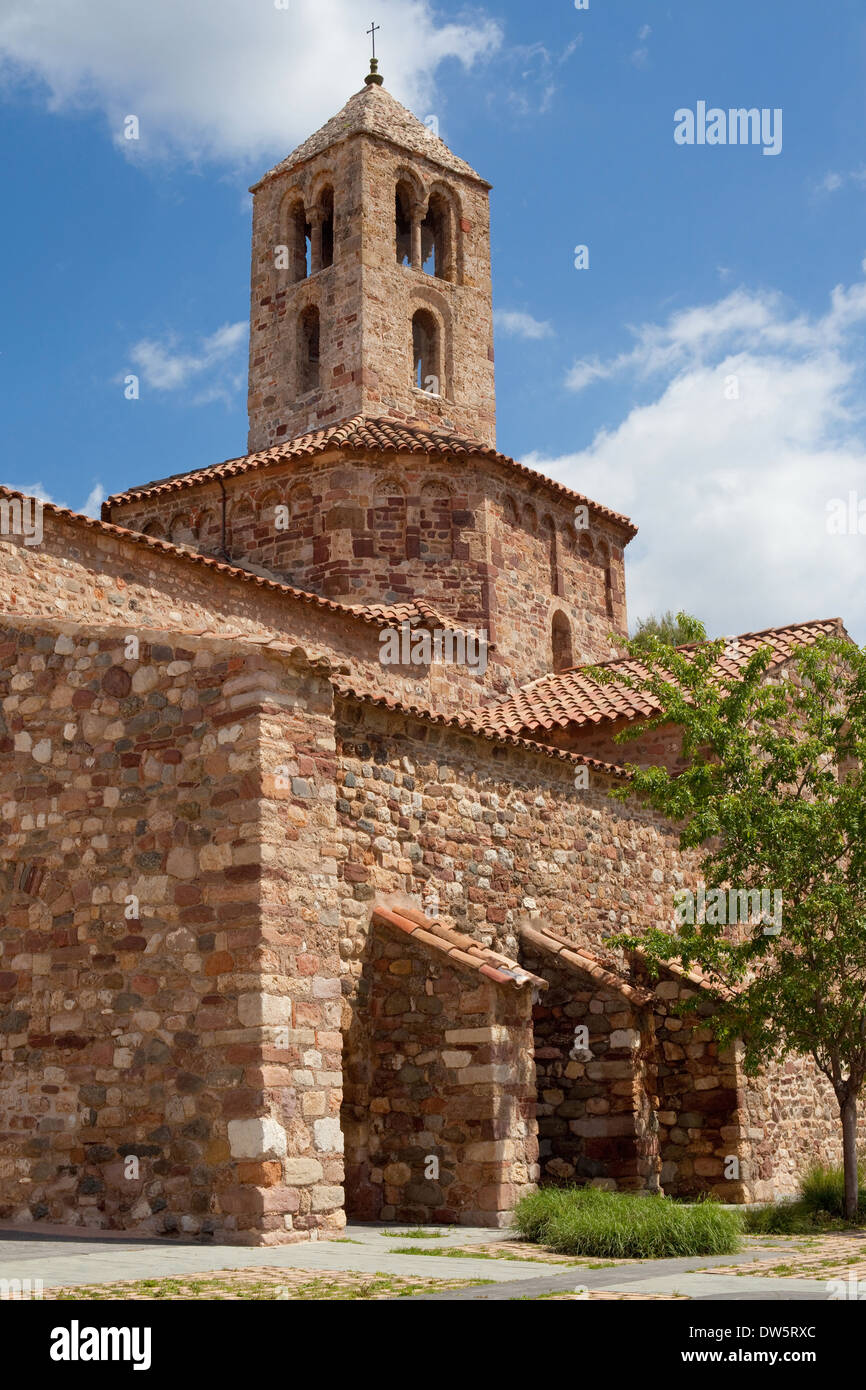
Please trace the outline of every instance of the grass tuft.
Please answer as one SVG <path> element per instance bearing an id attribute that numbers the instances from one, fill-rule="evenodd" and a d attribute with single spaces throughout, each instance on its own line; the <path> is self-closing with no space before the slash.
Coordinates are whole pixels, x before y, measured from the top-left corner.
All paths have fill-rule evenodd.
<path id="1" fill-rule="evenodd" d="M 646 1259 L 734 1253 L 740 1248 L 741 1217 L 710 1200 L 687 1206 L 656 1196 L 611 1192 L 587 1187 L 547 1188 L 521 1199 L 515 1214 L 516 1225 L 522 1236 L 564 1254 L 616 1259 Z"/>
<path id="2" fill-rule="evenodd" d="M 845 1219 L 844 1182 L 843 1166 L 814 1162 L 800 1179 L 800 1197 L 797 1201 L 776 1203 L 749 1212 L 746 1217 L 746 1230 L 751 1234 L 782 1235 L 813 1234 L 820 1232 L 850 1229 L 850 1223 Z M 864 1181 L 864 1167 L 861 1163 L 859 1170 L 859 1200 L 858 1225 L 866 1224 L 866 1185 Z"/>
<path id="3" fill-rule="evenodd" d="M 393 1230 L 386 1230 L 379 1233 L 385 1237 L 405 1239 L 442 1239 L 452 1234 L 451 1230 L 441 1230 L 420 1227 L 401 1231 Z"/>
<path id="4" fill-rule="evenodd" d="M 831 1216 L 843 1218 L 845 1210 L 844 1171 L 843 1165 L 831 1165 L 815 1162 L 805 1173 L 800 1184 L 802 1198 L 807 1210 L 815 1214 L 825 1212 Z M 862 1162 L 858 1166 L 858 1203 L 860 1220 L 866 1219 L 866 1183 L 864 1179 L 864 1166 Z"/>

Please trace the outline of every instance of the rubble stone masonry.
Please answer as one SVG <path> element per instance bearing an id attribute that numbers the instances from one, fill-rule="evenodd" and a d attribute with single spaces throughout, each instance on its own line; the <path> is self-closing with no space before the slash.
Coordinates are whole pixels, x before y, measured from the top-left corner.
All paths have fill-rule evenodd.
<path id="1" fill-rule="evenodd" d="M 276 462 L 226 481 L 227 504 L 226 547 L 231 560 L 310 592 L 353 605 L 427 600 L 453 624 L 487 632 L 492 646 L 486 692 L 504 694 L 552 669 L 553 625 L 556 614 L 567 620 L 572 665 L 619 655 L 610 635 L 627 632 L 623 527 L 595 515 L 585 529 L 575 529 L 575 506 L 539 486 L 527 497 L 509 469 L 483 459 L 417 457 L 409 453 L 388 459 L 350 458 Z M 111 518 L 116 524 L 216 556 L 222 544 L 222 499 L 219 486 L 207 480 L 178 492 L 158 492 L 111 504 Z M 277 526 L 278 507 L 287 509 L 288 525 Z"/>
<path id="2" fill-rule="evenodd" d="M 168 635 L 143 636 L 137 658 L 127 658 L 120 633 L 47 626 L 42 632 L 7 626 L 0 636 L 0 696 L 3 712 L 0 793 L 5 832 L 0 869 L 0 1219 L 208 1235 L 244 1242 L 294 1239 L 341 1222 L 339 979 L 319 896 L 336 866 L 326 842 L 334 823 L 331 686 L 313 671 L 224 643 L 179 642 Z M 265 800 L 277 755 L 288 768 L 287 790 Z"/>

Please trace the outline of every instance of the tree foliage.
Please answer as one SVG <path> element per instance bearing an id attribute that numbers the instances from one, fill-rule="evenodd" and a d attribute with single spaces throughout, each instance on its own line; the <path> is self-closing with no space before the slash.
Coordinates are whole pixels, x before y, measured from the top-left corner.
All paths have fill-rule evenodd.
<path id="1" fill-rule="evenodd" d="M 866 1075 L 866 759 L 866 654 L 843 637 L 822 637 L 779 666 L 769 645 L 736 664 L 726 658 L 726 641 L 718 640 L 678 650 L 654 632 L 641 643 L 624 643 L 629 656 L 639 657 L 645 674 L 600 668 L 594 676 L 650 695 L 659 713 L 619 737 L 624 741 L 666 724 L 682 729 L 683 769 L 629 766 L 631 785 L 612 793 L 624 798 L 635 795 L 679 825 L 681 849 L 700 852 L 700 867 L 707 889 L 765 890 L 782 894 L 782 928 L 775 931 L 760 921 L 732 926 L 705 920 L 620 939 L 657 962 L 676 961 L 703 971 L 716 1006 L 715 1027 L 722 1040 L 742 1039 L 745 1069 L 753 1074 L 771 1058 L 809 1054 L 834 1088 L 842 1119 L 849 1215 L 856 1213 L 856 1106 Z M 695 621 L 680 613 L 677 621 L 689 626 Z"/>
<path id="2" fill-rule="evenodd" d="M 698 619 L 683 613 L 675 615 L 670 609 L 658 617 L 653 615 L 638 620 L 631 646 L 634 651 L 650 650 L 651 639 L 655 637 L 667 645 L 674 647 L 705 639 L 706 635 L 704 628 Z"/>

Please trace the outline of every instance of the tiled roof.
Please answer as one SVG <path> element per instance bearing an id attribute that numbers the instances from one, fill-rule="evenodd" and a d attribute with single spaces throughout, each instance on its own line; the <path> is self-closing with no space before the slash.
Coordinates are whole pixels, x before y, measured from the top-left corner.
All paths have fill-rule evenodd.
<path id="1" fill-rule="evenodd" d="M 455 623 L 453 616 L 444 613 L 422 598 L 418 598 L 410 601 L 388 604 L 362 604 L 354 605 L 354 611 L 369 620 L 392 628 L 401 627 L 403 623 L 408 623 L 411 628 L 426 627 L 449 631 L 457 635 L 464 633 L 467 637 L 475 635 L 476 630 L 465 628 Z M 495 644 L 488 643 L 488 650 L 495 650 Z"/>
<path id="2" fill-rule="evenodd" d="M 448 714 L 429 707 L 408 702 L 380 691 L 362 687 L 355 678 L 351 681 L 344 676 L 336 674 L 331 677 L 331 683 L 337 693 L 344 698 L 358 700 L 440 725 L 459 729 L 495 742 L 524 747 L 554 759 L 586 767 L 607 776 L 626 779 L 630 776 L 623 767 L 596 759 L 575 751 L 561 749 L 507 730 L 499 731 L 488 728 L 484 719 L 478 712 Z"/>
<path id="3" fill-rule="evenodd" d="M 545 953 L 553 955 L 571 968 L 591 977 L 598 983 L 620 994 L 640 1008 L 648 1004 L 654 999 L 652 991 L 635 984 L 625 976 L 602 965 L 596 956 L 566 938 L 560 936 L 549 929 L 536 926 L 521 925 L 518 933 L 525 942 Z"/>
<path id="4" fill-rule="evenodd" d="M 383 86 L 371 83 L 352 95 L 342 109 L 323 126 L 265 174 L 249 191 L 254 191 L 271 178 L 322 153 L 329 148 L 356 134 L 367 134 L 385 139 L 414 154 L 422 156 L 441 167 L 489 186 L 466 162 L 455 155 L 440 138 L 397 101 Z"/>
<path id="5" fill-rule="evenodd" d="M 419 598 L 405 602 L 389 604 L 364 604 L 354 605 L 354 610 L 384 623 L 399 624 L 405 621 L 412 622 L 430 622 L 446 628 L 452 621 L 424 599 Z"/>
<path id="6" fill-rule="evenodd" d="M 554 955 L 562 962 L 597 981 L 601 985 L 621 994 L 639 1008 L 654 1002 L 655 992 L 653 987 L 635 983 L 624 974 L 601 963 L 597 956 L 545 927 L 525 924 L 518 928 L 519 936 L 530 945 L 543 952 Z M 715 990 L 724 997 L 731 1000 L 736 998 L 736 992 L 725 986 L 716 984 L 697 968 L 686 970 L 674 961 L 658 963 L 658 972 L 670 974 L 682 984 L 689 984 L 700 990 Z M 633 954 L 640 960 L 646 960 L 645 954 L 637 948 Z"/>
<path id="7" fill-rule="evenodd" d="M 660 973 L 667 973 L 673 976 L 679 983 L 693 985 L 697 989 L 705 991 L 714 991 L 719 995 L 727 1000 L 732 1001 L 737 998 L 739 991 L 713 980 L 698 967 L 692 967 L 689 971 L 672 960 L 662 963 L 657 963 L 657 968 Z M 637 949 L 634 954 L 643 961 L 648 959 L 643 952 Z"/>
<path id="8" fill-rule="evenodd" d="M 446 957 L 452 964 L 472 970 L 496 983 L 523 988 L 527 986 L 543 990 L 548 988 L 548 982 L 528 972 L 516 962 L 480 944 L 472 938 L 428 917 L 418 910 L 406 907 L 390 908 L 376 904 L 372 916 L 374 921 L 404 933 L 414 941 Z"/>
<path id="9" fill-rule="evenodd" d="M 113 505 L 162 495 L 295 460 L 337 451 L 364 455 L 372 453 L 395 452 L 436 457 L 452 456 L 485 458 L 501 464 L 574 504 L 584 506 L 622 529 L 630 539 L 638 532 L 628 518 L 599 504 L 484 444 L 444 430 L 436 430 L 386 417 L 377 418 L 358 415 L 342 423 L 297 437 L 263 451 L 137 486 L 107 498 L 103 505 L 103 518 L 109 521 Z"/>
<path id="10" fill-rule="evenodd" d="M 616 681 L 600 684 L 590 674 L 592 667 L 584 666 L 538 678 L 507 699 L 483 707 L 482 719 L 490 730 L 529 733 L 573 726 L 597 725 L 622 719 L 631 720 L 652 716 L 660 706 L 650 694 L 634 690 Z M 818 637 L 842 631 L 841 619 L 835 618 L 807 622 L 745 634 L 729 641 L 728 654 L 723 653 L 718 664 L 718 673 L 736 676 L 758 648 L 768 645 L 774 650 L 774 666 L 789 658 L 798 647 L 813 644 Z M 639 661 L 629 658 L 620 658 L 595 664 L 600 668 L 632 677 L 646 675 L 646 667 Z M 700 644 L 692 643 L 678 649 L 684 652 L 696 649 Z"/>

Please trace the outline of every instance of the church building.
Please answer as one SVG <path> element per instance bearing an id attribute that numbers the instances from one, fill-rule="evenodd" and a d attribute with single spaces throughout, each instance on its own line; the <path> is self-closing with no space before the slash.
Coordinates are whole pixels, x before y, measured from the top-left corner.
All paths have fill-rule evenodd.
<path id="1" fill-rule="evenodd" d="M 737 1047 L 720 1050 L 707 1023 L 711 1002 L 683 1020 L 676 1003 L 703 983 L 671 967 L 658 978 L 609 943 L 614 935 L 671 923 L 676 890 L 696 884 L 697 862 L 679 852 L 677 830 L 643 805 L 609 796 L 629 778 L 623 762 L 676 764 L 674 728 L 624 747 L 614 737 L 652 710 L 624 686 L 593 681 L 592 666 L 623 661 L 614 637 L 627 635 L 624 552 L 637 530 L 629 518 L 522 465 L 497 448 L 488 182 L 387 93 L 374 63 L 360 92 L 253 187 L 248 453 L 187 472 L 180 457 L 103 505 L 101 521 L 44 503 L 40 543 L 5 529 L 0 539 L 0 1222 L 263 1244 L 335 1236 L 348 1219 L 505 1226 L 519 1198 L 539 1184 L 566 1182 L 745 1203 L 791 1193 L 810 1157 L 840 1158 L 836 1099 L 812 1065 L 797 1059 L 747 1078 Z M 780 670 L 798 647 L 842 626 L 834 619 L 743 635 L 733 661 L 770 643 Z"/>

